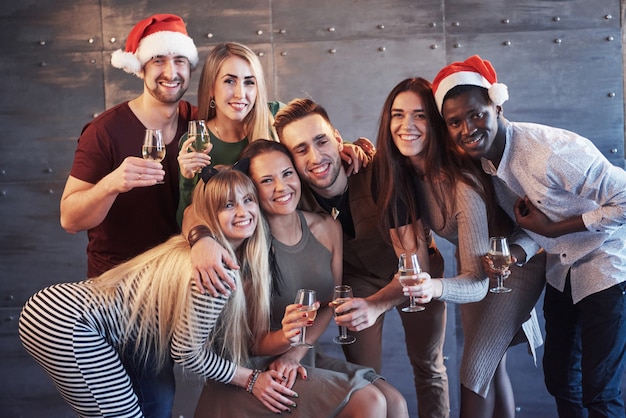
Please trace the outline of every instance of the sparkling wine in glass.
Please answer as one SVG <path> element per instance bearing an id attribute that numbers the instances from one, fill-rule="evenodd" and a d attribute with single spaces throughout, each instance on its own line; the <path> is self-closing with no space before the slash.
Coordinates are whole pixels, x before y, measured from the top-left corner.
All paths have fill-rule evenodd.
<path id="1" fill-rule="evenodd" d="M 335 309 L 339 306 L 353 298 L 352 287 L 348 285 L 339 285 L 335 286 L 333 299 L 331 303 L 336 316 L 338 316 Z M 356 342 L 356 337 L 347 334 L 347 328 L 343 326 L 339 326 L 340 335 L 333 338 L 333 342 L 340 344 L 350 344 Z"/>
<path id="2" fill-rule="evenodd" d="M 313 321 L 316 317 L 317 312 L 316 301 L 316 293 L 314 290 L 306 289 L 298 289 L 294 303 L 302 305 L 301 312 L 306 312 L 308 321 Z M 292 343 L 291 342 L 291 346 L 296 347 L 303 347 L 312 348 L 313 345 L 306 343 L 305 339 L 306 335 L 306 327 L 302 327 L 298 342 Z"/>
<path id="3" fill-rule="evenodd" d="M 404 286 L 413 286 L 421 283 L 420 279 L 415 276 L 421 272 L 416 252 L 408 254 L 401 254 L 399 258 L 398 267 L 398 275 L 400 283 Z M 402 312 L 418 312 L 424 310 L 425 308 L 417 303 L 417 298 L 413 296 L 410 296 L 410 302 L 409 306 L 402 308 Z"/>
<path id="4" fill-rule="evenodd" d="M 163 140 L 162 133 L 161 129 L 146 129 L 144 140 L 142 148 L 142 155 L 143 159 L 152 161 L 161 162 L 165 158 L 166 152 L 166 146 Z M 161 181 L 156 184 L 162 184 L 165 182 Z"/>
<path id="5" fill-rule="evenodd" d="M 210 144 L 210 140 L 209 131 L 204 120 L 192 120 L 188 122 L 188 137 L 194 139 L 192 143 L 193 149 L 197 152 L 205 152 Z M 197 173 L 201 171 L 201 168 L 199 168 L 193 171 Z"/>
<path id="6" fill-rule="evenodd" d="M 509 249 L 507 239 L 504 237 L 490 237 L 490 247 L 487 256 L 492 261 L 494 269 L 499 271 L 497 278 L 497 286 L 489 289 L 493 293 L 507 293 L 512 291 L 512 289 L 508 288 L 503 285 L 504 278 L 503 277 L 503 273 L 507 271 L 512 262 L 512 258 Z"/>

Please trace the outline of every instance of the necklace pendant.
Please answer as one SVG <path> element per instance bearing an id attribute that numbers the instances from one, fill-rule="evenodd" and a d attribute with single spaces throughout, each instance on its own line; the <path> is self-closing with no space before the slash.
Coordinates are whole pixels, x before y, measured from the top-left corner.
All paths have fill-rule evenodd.
<path id="1" fill-rule="evenodd" d="M 332 216 L 334 220 L 336 220 L 340 212 L 336 207 L 332 207 L 331 212 L 331 216 Z"/>

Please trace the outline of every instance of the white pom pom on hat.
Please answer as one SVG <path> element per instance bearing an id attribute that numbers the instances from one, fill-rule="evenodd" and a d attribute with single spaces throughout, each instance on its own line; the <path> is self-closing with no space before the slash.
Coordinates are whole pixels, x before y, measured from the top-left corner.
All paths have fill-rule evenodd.
<path id="1" fill-rule="evenodd" d="M 477 55 L 475 55 L 462 62 L 456 62 L 449 65 L 440 70 L 432 83 L 432 87 L 436 103 L 441 114 L 443 101 L 447 93 L 453 88 L 459 85 L 472 85 L 486 88 L 493 103 L 499 106 L 503 104 L 509 98 L 507 85 L 497 82 L 497 76 L 495 70 L 489 61 L 484 60 Z"/>
<path id="2" fill-rule="evenodd" d="M 156 14 L 137 23 L 132 29 L 126 41 L 125 50 L 119 49 L 112 54 L 111 64 L 115 67 L 138 76 L 146 62 L 156 56 L 173 54 L 186 57 L 191 64 L 191 68 L 195 68 L 198 62 L 198 54 L 197 49 L 193 41 L 188 35 L 184 21 L 181 17 L 171 14 Z"/>

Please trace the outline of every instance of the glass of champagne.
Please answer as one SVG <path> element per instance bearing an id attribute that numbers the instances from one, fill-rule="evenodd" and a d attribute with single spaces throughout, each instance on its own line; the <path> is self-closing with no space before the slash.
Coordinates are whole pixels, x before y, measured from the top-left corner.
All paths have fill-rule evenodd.
<path id="1" fill-rule="evenodd" d="M 335 309 L 339 306 L 353 298 L 352 288 L 348 285 L 339 285 L 334 287 L 334 294 L 332 302 L 331 302 L 335 316 L 338 316 Z M 333 338 L 333 342 L 340 344 L 350 344 L 356 342 L 356 337 L 347 334 L 347 328 L 344 326 L 339 326 L 340 335 Z"/>
<path id="2" fill-rule="evenodd" d="M 315 320 L 317 312 L 317 307 L 315 306 L 316 298 L 316 293 L 314 290 L 306 289 L 299 289 L 297 292 L 294 304 L 302 304 L 300 311 L 307 314 L 307 319 L 311 321 Z M 312 348 L 313 345 L 306 343 L 305 339 L 306 333 L 306 327 L 302 327 L 298 342 L 292 343 L 291 344 L 292 347 L 303 347 Z"/>
<path id="3" fill-rule="evenodd" d="M 207 128 L 204 120 L 192 120 L 188 122 L 188 137 L 194 139 L 192 145 L 193 149 L 197 152 L 205 152 L 210 144 L 210 139 L 209 132 Z M 194 174 L 199 172 L 203 169 L 199 168 L 194 170 Z"/>
<path id="4" fill-rule="evenodd" d="M 421 271 L 416 253 L 404 254 L 404 253 L 400 255 L 398 265 L 398 275 L 400 283 L 404 286 L 413 286 L 421 283 L 420 279 L 415 276 L 421 272 Z M 424 310 L 425 308 L 417 303 L 417 298 L 413 296 L 410 296 L 410 302 L 409 306 L 402 308 L 402 312 L 418 312 Z"/>
<path id="5" fill-rule="evenodd" d="M 503 273 L 508 270 L 512 260 L 508 245 L 507 239 L 504 237 L 490 237 L 490 247 L 487 256 L 493 263 L 493 268 L 499 272 L 497 279 L 497 286 L 489 289 L 490 292 L 495 293 L 507 293 L 513 290 L 503 286 L 503 280 L 504 282 Z"/>
<path id="6" fill-rule="evenodd" d="M 146 129 L 144 140 L 142 148 L 142 155 L 143 159 L 152 161 L 161 162 L 165 158 L 166 152 L 166 146 L 163 140 L 162 133 L 161 129 Z M 156 183 L 159 184 L 164 184 L 163 180 Z"/>

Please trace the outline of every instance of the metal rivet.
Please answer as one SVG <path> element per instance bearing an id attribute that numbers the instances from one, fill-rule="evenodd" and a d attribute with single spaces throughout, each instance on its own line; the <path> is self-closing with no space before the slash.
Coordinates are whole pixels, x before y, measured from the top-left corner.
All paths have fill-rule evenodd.
<path id="1" fill-rule="evenodd" d="M 460 48 L 463 46 L 459 43 L 456 43 L 452 46 L 455 48 Z"/>
<path id="2" fill-rule="evenodd" d="M 511 41 L 507 41 L 509 40 L 503 42 L 504 47 L 505 46 L 509 46 L 511 45 Z"/>
<path id="3" fill-rule="evenodd" d="M 109 42 L 111 43 L 115 43 L 116 42 L 116 38 L 115 37 L 111 37 L 113 38 L 110 38 Z"/>
<path id="4" fill-rule="evenodd" d="M 90 38 L 88 41 L 89 44 L 93 44 L 95 42 L 94 38 Z"/>
<path id="5" fill-rule="evenodd" d="M 559 22 L 560 21 L 560 17 L 556 16 L 551 19 L 555 22 Z"/>
<path id="6" fill-rule="evenodd" d="M 40 65 L 40 67 L 46 67 L 47 65 L 47 63 L 45 62 L 41 62 Z"/>
<path id="7" fill-rule="evenodd" d="M 433 43 L 430 47 L 430 49 L 434 50 L 438 48 L 438 45 L 434 44 Z"/>
<path id="8" fill-rule="evenodd" d="M 382 24 L 380 24 L 376 27 L 381 30 L 385 28 L 386 27 Z"/>
<path id="9" fill-rule="evenodd" d="M 282 56 L 286 56 L 287 54 L 287 52 L 285 51 L 283 51 L 279 54 Z"/>
<path id="10" fill-rule="evenodd" d="M 383 47 L 380 47 L 379 46 L 378 51 L 382 52 L 386 51 L 386 47 L 382 46 Z"/>
<path id="11" fill-rule="evenodd" d="M 332 48 L 334 49 L 330 49 L 328 52 L 332 54 L 335 54 L 337 52 L 336 49 Z"/>
<path id="12" fill-rule="evenodd" d="M 605 39 L 608 41 L 613 41 L 614 39 L 614 37 L 613 36 L 609 36 Z"/>
<path id="13" fill-rule="evenodd" d="M 286 34 L 287 30 L 286 32 L 286 29 L 282 28 L 284 29 L 280 29 L 279 32 L 281 34 Z"/>
<path id="14" fill-rule="evenodd" d="M 207 33 L 206 37 L 209 38 L 213 38 L 214 34 L 212 33 Z"/>
<path id="15" fill-rule="evenodd" d="M 562 43 L 562 40 L 559 38 L 555 39 L 554 38 L 554 43 L 558 44 Z"/>
<path id="16" fill-rule="evenodd" d="M 53 189 L 49 189 L 48 192 L 50 194 L 54 194 L 54 190 Z"/>
<path id="17" fill-rule="evenodd" d="M 612 15 L 610 14 L 608 14 L 603 17 L 607 20 L 608 20 L 612 19 Z"/>
<path id="18" fill-rule="evenodd" d="M 327 30 L 330 32 L 335 32 L 335 27 L 329 27 Z"/>
<path id="19" fill-rule="evenodd" d="M 460 25 L 460 22 L 456 21 L 452 23 L 452 26 L 457 27 L 461 26 Z"/>
<path id="20" fill-rule="evenodd" d="M 612 154 L 616 154 L 618 151 L 616 148 L 612 148 L 610 151 Z"/>
<path id="21" fill-rule="evenodd" d="M 608 95 L 608 97 L 614 97 L 616 96 L 615 92 L 609 92 Z"/>
<path id="22" fill-rule="evenodd" d="M 6 175 L 6 171 L 7 170 L 4 169 L 0 170 L 0 175 L 4 175 L 2 176 Z"/>
<path id="23" fill-rule="evenodd" d="M 95 59 L 91 59 L 90 62 L 91 64 L 95 64 L 97 61 Z"/>
<path id="24" fill-rule="evenodd" d="M 93 113 L 92 116 L 94 118 L 98 117 L 99 115 L 99 113 Z"/>
<path id="25" fill-rule="evenodd" d="M 507 24 L 510 23 L 510 20 L 507 18 L 503 19 L 502 19 L 501 23 L 503 24 Z"/>
<path id="26" fill-rule="evenodd" d="M 258 34 L 256 35 L 262 35 L 263 34 L 263 30 L 258 29 L 256 33 Z"/>
<path id="27" fill-rule="evenodd" d="M 7 195 L 7 194 L 6 190 L 2 190 L 0 193 L 1 196 L 3 197 Z"/>
<path id="28" fill-rule="evenodd" d="M 257 55 L 260 57 L 263 57 L 265 55 L 264 52 L 260 51 L 260 53 L 259 51 Z"/>
<path id="29" fill-rule="evenodd" d="M 40 40 L 39 43 L 40 46 L 45 46 L 46 44 L 46 42 L 44 40 Z"/>
<path id="30" fill-rule="evenodd" d="M 48 174 L 51 173 L 52 173 L 52 169 L 49 167 L 48 167 L 44 169 L 44 173 Z"/>
<path id="31" fill-rule="evenodd" d="M 8 300 L 14 300 L 14 295 L 9 295 L 8 298 Z"/>
<path id="32" fill-rule="evenodd" d="M 437 23 L 435 22 L 430 22 L 429 26 L 432 28 L 437 27 Z"/>

